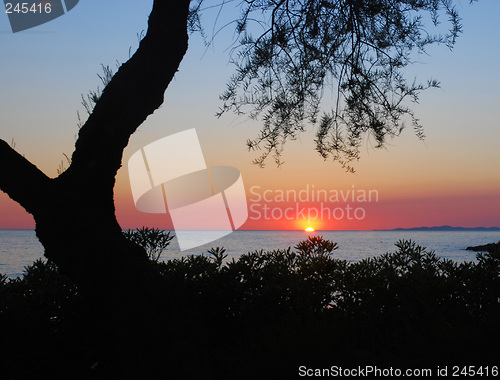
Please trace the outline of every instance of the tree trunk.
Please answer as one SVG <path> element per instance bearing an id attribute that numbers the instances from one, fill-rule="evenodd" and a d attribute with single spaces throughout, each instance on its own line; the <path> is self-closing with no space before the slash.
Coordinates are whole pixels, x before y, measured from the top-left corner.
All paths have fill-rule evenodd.
<path id="1" fill-rule="evenodd" d="M 155 0 L 148 24 L 148 31 L 137 51 L 117 72 L 102 94 L 87 122 L 81 127 L 70 167 L 56 179 L 50 179 L 26 159 L 13 150 L 6 142 L 0 139 L 0 188 L 32 214 L 36 223 L 36 234 L 45 249 L 45 256 L 57 264 L 63 273 L 69 277 L 92 300 L 93 306 L 119 337 L 126 331 L 135 331 L 133 340 L 146 333 L 147 318 L 159 318 L 158 299 L 161 287 L 159 275 L 149 261 L 144 250 L 125 238 L 115 216 L 113 193 L 116 173 L 121 166 L 123 151 L 130 137 L 143 121 L 163 103 L 164 92 L 175 74 L 188 47 L 187 23 L 190 0 L 179 0 L 172 2 Z"/>

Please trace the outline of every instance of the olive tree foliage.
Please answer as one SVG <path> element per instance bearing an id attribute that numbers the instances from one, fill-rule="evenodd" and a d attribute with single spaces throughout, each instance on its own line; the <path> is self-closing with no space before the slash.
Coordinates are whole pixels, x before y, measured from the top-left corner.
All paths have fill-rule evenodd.
<path id="1" fill-rule="evenodd" d="M 359 159 L 360 147 L 364 138 L 373 138 L 375 147 L 383 147 L 387 138 L 399 135 L 405 126 L 405 121 L 410 121 L 418 137 L 424 139 L 423 129 L 409 104 L 417 102 L 420 91 L 440 85 L 436 80 L 428 80 L 425 84 L 405 78 L 404 69 L 412 63 L 416 53 L 424 53 L 430 44 L 443 44 L 451 49 L 462 29 L 461 20 L 452 0 L 224 0 L 218 5 L 220 14 L 234 2 L 241 11 L 239 18 L 226 26 L 234 25 L 239 42 L 232 47 L 232 60 L 237 69 L 221 98 L 223 104 L 218 115 L 231 111 L 248 114 L 251 118 L 261 120 L 263 125 L 258 137 L 247 142 L 249 150 L 261 149 L 262 153 L 254 162 L 262 167 L 270 155 L 279 166 L 284 145 L 289 140 L 294 140 L 311 123 L 317 125 L 316 150 L 325 160 L 330 157 L 337 161 L 348 171 L 353 171 L 352 162 Z M 204 10 L 215 5 L 205 0 L 191 2 L 191 29 L 203 31 L 201 19 Z M 331 104 L 325 104 L 324 94 L 328 90 L 332 95 Z M 444 28 L 439 25 L 443 19 L 447 22 Z"/>

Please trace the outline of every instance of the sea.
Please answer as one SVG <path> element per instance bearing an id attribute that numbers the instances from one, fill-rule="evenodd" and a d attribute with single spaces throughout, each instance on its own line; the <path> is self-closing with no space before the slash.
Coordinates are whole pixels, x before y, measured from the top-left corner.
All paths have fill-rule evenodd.
<path id="1" fill-rule="evenodd" d="M 372 257 L 397 250 L 396 243 L 400 240 L 413 240 L 419 245 L 426 247 L 428 251 L 434 251 L 437 256 L 461 262 L 476 260 L 476 253 L 465 249 L 466 247 L 493 243 L 500 241 L 500 231 L 446 231 L 426 230 L 356 231 L 317 231 L 313 232 L 297 231 L 254 231 L 246 230 L 234 232 L 216 241 L 199 247 L 184 251 L 180 251 L 178 242 L 174 238 L 162 255 L 161 260 L 169 260 L 188 255 L 206 254 L 210 248 L 225 247 L 228 261 L 245 253 L 263 250 L 269 250 L 292 247 L 309 236 L 318 235 L 338 243 L 339 248 L 333 252 L 335 257 L 353 262 L 358 261 L 364 258 Z M 0 273 L 10 278 L 22 277 L 26 267 L 35 260 L 43 257 L 43 248 L 37 239 L 34 230 L 0 230 Z"/>

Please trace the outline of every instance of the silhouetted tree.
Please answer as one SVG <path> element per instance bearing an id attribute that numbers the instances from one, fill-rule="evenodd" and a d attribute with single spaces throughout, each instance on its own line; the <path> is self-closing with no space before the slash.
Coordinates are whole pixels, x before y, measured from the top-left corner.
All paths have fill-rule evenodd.
<path id="1" fill-rule="evenodd" d="M 306 123 L 315 123 L 320 119 L 315 142 L 317 151 L 325 159 L 331 156 L 352 172 L 351 161 L 359 159 L 359 148 L 365 136 L 374 137 L 376 147 L 382 147 L 387 137 L 397 136 L 403 130 L 405 116 L 412 124 L 419 138 L 424 138 L 422 127 L 407 103 L 417 101 L 420 90 L 440 85 L 436 80 L 430 80 L 425 84 L 406 80 L 402 71 L 415 59 L 414 52 L 423 53 L 428 45 L 437 43 L 452 47 L 461 31 L 460 18 L 451 0 L 396 1 L 388 0 L 361 1 L 355 0 L 323 1 L 269 0 L 265 1 L 250 0 L 242 2 L 242 15 L 236 22 L 236 30 L 241 39 L 234 52 L 236 71 L 221 98 L 224 102 L 221 113 L 231 110 L 248 113 L 253 118 L 262 117 L 263 127 L 258 138 L 248 141 L 249 149 L 263 148 L 263 154 L 254 162 L 262 167 L 267 157 L 271 154 L 279 166 L 284 143 L 289 139 L 295 139 L 305 128 Z M 426 22 L 437 26 L 442 15 L 448 16 L 450 28 L 433 34 L 426 26 Z M 332 105 L 325 104 L 323 97 L 326 87 L 331 87 L 330 91 L 335 94 Z M 321 107 L 332 108 L 320 115 Z"/>
<path id="2" fill-rule="evenodd" d="M 152 326 L 158 324 L 148 320 L 149 316 L 158 314 L 156 296 L 159 291 L 160 276 L 150 262 L 145 250 L 125 237 L 116 219 L 113 195 L 116 174 L 121 165 L 123 152 L 131 135 L 145 119 L 162 104 L 165 90 L 176 72 L 188 46 L 188 32 L 189 0 L 171 2 L 155 1 L 148 23 L 148 30 L 135 54 L 123 64 L 103 91 L 88 119 L 80 129 L 69 168 L 56 178 L 49 178 L 34 165 L 4 142 L 0 140 L 0 188 L 33 215 L 36 225 L 36 233 L 45 250 L 45 256 L 57 264 L 61 271 L 74 281 L 99 313 L 102 323 L 109 327 L 114 347 L 109 351 L 131 363 L 129 347 L 139 346 L 141 340 L 152 335 Z"/>
<path id="3" fill-rule="evenodd" d="M 333 111 L 322 116 L 317 135 L 317 150 L 325 158 L 331 154 L 346 166 L 358 156 L 358 147 L 364 135 L 371 134 L 380 146 L 386 137 L 400 133 L 403 115 L 410 115 L 419 135 L 422 134 L 418 121 L 404 103 L 406 97 L 415 101 L 420 90 L 438 83 L 431 81 L 426 86 L 406 81 L 400 71 L 411 63 L 411 52 L 424 50 L 428 44 L 441 43 L 452 46 L 461 29 L 460 20 L 450 0 L 375 0 L 371 1 L 349 0 L 247 0 L 240 2 L 225 0 L 217 5 L 222 10 L 233 2 L 241 9 L 241 15 L 235 22 L 237 34 L 241 37 L 233 55 L 237 70 L 222 98 L 224 103 L 221 111 L 249 112 L 252 117 L 263 116 L 264 125 L 260 137 L 249 142 L 250 149 L 265 143 L 264 154 L 256 163 L 263 164 L 266 156 L 273 153 L 278 163 L 283 143 L 305 129 L 305 121 L 317 121 L 325 85 L 333 84 L 338 96 Z M 124 328 L 154 311 L 159 276 L 142 248 L 125 238 L 115 216 L 113 193 L 116 173 L 121 166 L 123 151 L 133 133 L 163 102 L 164 93 L 176 72 L 187 49 L 189 32 L 200 30 L 204 8 L 214 5 L 202 0 L 156 1 L 148 20 L 148 30 L 134 55 L 120 67 L 103 91 L 87 120 L 80 129 L 69 167 L 56 178 L 50 178 L 4 141 L 0 140 L 0 188 L 32 214 L 36 223 L 36 234 L 45 249 L 45 256 L 51 260 L 87 294 L 91 295 L 111 325 Z M 425 16 L 437 26 L 439 16 L 448 15 L 451 27 L 445 35 L 433 35 L 425 29 Z"/>

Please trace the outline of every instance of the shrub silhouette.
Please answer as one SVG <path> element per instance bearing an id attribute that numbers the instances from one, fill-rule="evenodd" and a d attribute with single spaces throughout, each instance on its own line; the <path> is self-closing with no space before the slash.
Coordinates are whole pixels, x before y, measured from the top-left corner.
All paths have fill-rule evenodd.
<path id="1" fill-rule="evenodd" d="M 411 241 L 398 241 L 396 252 L 369 258 L 353 263 L 335 258 L 336 244 L 319 237 L 311 237 L 292 248 L 254 251 L 228 261 L 224 248 L 211 248 L 206 254 L 187 256 L 160 262 L 157 256 L 150 256 L 164 280 L 158 301 L 165 316 L 163 325 L 158 327 L 158 342 L 152 342 L 150 347 L 129 347 L 141 351 L 137 356 L 144 369 L 143 378 L 157 378 L 172 373 L 174 367 L 184 377 L 205 375 L 214 378 L 254 378 L 263 373 L 296 377 L 298 366 L 365 365 L 415 366 L 452 364 L 488 365 L 497 362 L 499 331 L 500 259 L 495 253 L 478 253 L 476 262 L 456 262 L 442 258 Z M 116 362 L 109 350 L 109 337 L 100 316 L 88 313 L 87 302 L 69 280 L 61 275 L 54 263 L 38 261 L 26 268 L 24 278 L 10 279 L 0 276 L 0 325 L 5 338 L 0 354 L 5 359 L 3 371 L 7 378 L 22 378 L 31 375 L 49 374 L 54 378 L 113 378 Z"/>
<path id="2" fill-rule="evenodd" d="M 142 227 L 136 230 L 128 230 L 123 232 L 126 237 L 140 246 L 145 249 L 150 260 L 154 262 L 158 262 L 163 251 L 167 248 L 174 236 L 169 231 L 165 231 L 155 228 Z"/>

